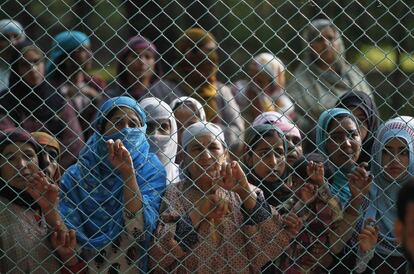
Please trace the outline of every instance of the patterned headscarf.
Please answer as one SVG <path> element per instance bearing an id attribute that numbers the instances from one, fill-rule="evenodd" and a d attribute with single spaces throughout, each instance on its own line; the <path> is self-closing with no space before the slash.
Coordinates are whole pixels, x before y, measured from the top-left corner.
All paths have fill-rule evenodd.
<path id="1" fill-rule="evenodd" d="M 367 213 L 374 216 L 367 216 L 375 218 L 380 231 L 380 241 L 376 248 L 381 254 L 396 256 L 402 256 L 402 253 L 396 249 L 397 243 L 394 233 L 394 222 L 397 217 L 396 203 L 397 199 L 397 195 L 402 186 L 410 177 L 414 175 L 414 129 L 410 123 L 413 118 L 407 116 L 403 117 L 397 117 L 386 122 L 380 126 L 375 136 L 372 150 L 373 158 L 371 169 L 372 175 L 374 176 L 373 185 L 370 190 L 370 196 L 371 206 Z M 382 154 L 386 144 L 393 138 L 401 138 L 407 145 L 409 156 L 409 164 L 407 169 L 407 173 L 404 177 L 394 180 L 384 173 L 384 168 L 382 162 Z"/>

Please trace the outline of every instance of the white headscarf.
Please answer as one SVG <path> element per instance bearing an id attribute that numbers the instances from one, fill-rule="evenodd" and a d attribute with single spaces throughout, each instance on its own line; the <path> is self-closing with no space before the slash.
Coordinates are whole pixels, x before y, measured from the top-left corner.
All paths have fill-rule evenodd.
<path id="1" fill-rule="evenodd" d="M 151 152 L 156 153 L 158 157 L 166 168 L 167 176 L 167 184 L 177 182 L 179 179 L 179 172 L 177 164 L 175 164 L 175 160 L 177 152 L 178 139 L 177 132 L 177 125 L 175 117 L 171 108 L 169 105 L 159 99 L 154 97 L 150 97 L 140 101 L 140 104 L 146 113 L 148 121 L 156 121 L 168 119 L 170 123 L 170 136 L 162 135 L 149 135 L 148 137 Z"/>
<path id="2" fill-rule="evenodd" d="M 198 137 L 208 135 L 212 135 L 223 144 L 224 147 L 227 148 L 227 146 L 223 129 L 219 126 L 213 123 L 207 122 L 198 122 L 196 123 L 191 125 L 187 128 L 184 131 L 182 139 L 182 146 L 184 150 L 186 150 L 191 141 L 192 141 Z"/>
<path id="3" fill-rule="evenodd" d="M 271 80 L 276 80 L 277 82 L 277 77 L 281 74 L 282 74 L 285 69 L 285 65 L 283 63 L 279 58 L 274 55 L 270 53 L 260 53 L 260 54 L 256 56 L 253 58 L 254 64 L 256 64 L 258 68 L 259 71 L 264 71 L 268 75 Z"/>
<path id="4" fill-rule="evenodd" d="M 204 109 L 201 103 L 197 100 L 191 97 L 185 96 L 181 97 L 180 97 L 174 100 L 170 103 L 171 109 L 174 110 L 179 106 L 183 104 L 189 104 L 194 106 L 194 107 L 198 112 L 199 113 L 195 113 L 201 121 L 206 121 L 206 114 Z"/>

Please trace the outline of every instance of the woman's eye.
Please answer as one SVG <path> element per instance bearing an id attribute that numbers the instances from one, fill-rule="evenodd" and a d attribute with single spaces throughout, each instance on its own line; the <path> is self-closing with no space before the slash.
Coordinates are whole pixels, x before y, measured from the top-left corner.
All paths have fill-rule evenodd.
<path id="1" fill-rule="evenodd" d="M 137 128 L 139 126 L 134 122 L 129 122 L 128 126 L 129 124 L 129 127 L 133 128 Z"/>

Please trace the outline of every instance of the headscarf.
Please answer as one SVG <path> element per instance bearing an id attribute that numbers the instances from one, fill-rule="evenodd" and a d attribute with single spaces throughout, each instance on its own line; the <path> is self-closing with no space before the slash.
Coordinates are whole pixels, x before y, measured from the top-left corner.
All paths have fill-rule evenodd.
<path id="1" fill-rule="evenodd" d="M 202 121 L 206 122 L 207 121 L 206 114 L 203 107 L 199 101 L 191 97 L 185 96 L 183 96 L 173 100 L 170 104 L 171 109 L 174 111 L 183 104 L 191 106 L 191 110 L 195 111 L 195 115 Z"/>
<path id="2" fill-rule="evenodd" d="M 150 82 L 151 84 L 158 80 L 162 77 L 162 71 L 160 59 L 160 56 L 157 50 L 156 46 L 143 36 L 137 35 L 138 36 L 131 37 L 128 41 L 126 47 L 122 50 L 118 56 L 117 75 L 118 82 L 123 88 L 127 88 L 126 78 L 129 73 L 132 73 L 127 70 L 126 60 L 129 53 L 139 50 L 147 50 L 153 53 L 155 57 L 155 67 L 153 72 L 153 76 Z"/>
<path id="3" fill-rule="evenodd" d="M 37 143 L 43 146 L 49 146 L 57 150 L 60 155 L 60 151 L 61 153 L 59 142 L 56 138 L 45 132 L 32 132 L 31 134 L 33 138 L 37 141 Z"/>
<path id="4" fill-rule="evenodd" d="M 42 156 L 42 152 L 41 148 L 37 142 L 33 139 L 29 133 L 22 129 L 17 128 L 17 129 L 8 130 L 0 132 L 0 154 L 2 154 L 5 147 L 10 144 L 14 144 L 18 142 L 23 143 L 27 143 L 33 146 L 38 158 L 39 164 L 39 169 L 43 169 L 45 166 Z M 30 208 L 36 210 L 41 209 L 34 199 L 28 193 L 23 190 L 18 189 L 10 185 L 4 181 L 0 173 L 0 196 L 1 196 L 7 199 L 11 202 L 25 208 Z"/>
<path id="5" fill-rule="evenodd" d="M 17 42 L 21 42 L 25 40 L 26 38 L 26 36 L 23 28 L 21 24 L 18 22 L 14 20 L 8 19 L 4 19 L 0 20 L 0 33 L 3 34 L 16 34 L 17 36 Z"/>
<path id="6" fill-rule="evenodd" d="M 369 214 L 374 216 L 367 216 L 375 218 L 380 232 L 380 241 L 376 248 L 377 251 L 382 254 L 396 256 L 402 256 L 402 254 L 397 248 L 397 242 L 394 233 L 394 222 L 397 217 L 396 203 L 398 192 L 402 186 L 410 177 L 414 175 L 414 128 L 406 120 L 407 116 L 403 117 L 399 117 L 389 120 L 380 126 L 375 136 L 374 142 L 372 150 L 373 156 L 373 160 L 371 166 L 371 171 L 374 178 L 374 183 L 370 190 L 370 199 L 371 203 L 368 215 Z M 409 163 L 406 176 L 397 180 L 394 180 L 384 173 L 384 168 L 382 162 L 382 153 L 386 144 L 393 138 L 400 138 L 404 140 L 407 145 L 409 152 Z"/>
<path id="7" fill-rule="evenodd" d="M 217 51 L 213 51 L 205 56 L 198 55 L 194 55 L 194 60 L 188 60 L 183 58 L 174 69 L 176 71 L 167 76 L 168 79 L 178 84 L 179 88 L 183 90 L 187 95 L 193 97 L 203 103 L 204 109 L 206 113 L 208 121 L 214 121 L 217 117 L 219 108 L 216 96 L 217 96 L 216 76 L 218 67 L 218 56 Z M 177 50 L 183 55 L 194 49 L 196 50 L 211 42 L 217 43 L 214 36 L 210 33 L 200 28 L 191 28 L 185 32 L 183 36 L 177 41 L 176 46 Z M 193 78 L 203 77 L 201 75 L 197 76 L 187 77 L 184 81 L 184 79 L 189 73 L 184 67 L 193 66 L 197 70 L 205 70 L 210 77 L 207 79 L 196 79 L 194 83 L 192 83 Z M 200 82 L 204 82 L 201 85 Z"/>
<path id="8" fill-rule="evenodd" d="M 247 166 L 247 162 L 245 158 L 244 161 L 244 165 L 249 182 L 255 185 L 260 188 L 263 192 L 267 202 L 274 206 L 278 206 L 285 201 L 291 197 L 292 193 L 286 185 L 282 177 L 280 181 L 274 182 L 267 182 L 265 178 L 259 178 L 255 172 L 253 166 Z M 254 153 L 253 148 L 269 134 L 276 133 L 281 140 L 282 138 L 285 154 L 286 155 L 288 148 L 288 144 L 284 134 L 279 128 L 271 124 L 262 124 L 260 125 L 252 126 L 246 131 L 245 136 L 244 158 L 249 154 Z M 284 178 L 285 174 L 282 174 Z"/>
<path id="9" fill-rule="evenodd" d="M 179 178 L 179 172 L 177 164 L 175 164 L 175 160 L 177 152 L 178 140 L 176 119 L 172 110 L 169 105 L 159 99 L 154 97 L 150 97 L 140 101 L 140 105 L 145 111 L 149 121 L 158 121 L 162 119 L 167 119 L 170 123 L 170 129 L 171 133 L 169 136 L 165 135 L 149 135 L 148 138 L 150 145 L 150 151 L 156 154 L 163 164 L 167 173 L 167 183 L 171 183 L 176 182 Z"/>
<path id="10" fill-rule="evenodd" d="M 306 50 L 304 53 L 303 60 L 294 73 L 294 78 L 286 87 L 288 94 L 292 96 L 303 111 L 305 115 L 315 120 L 310 122 L 309 119 L 303 119 L 299 126 L 306 131 L 314 126 L 314 121 L 316 121 L 321 113 L 325 110 L 333 107 L 340 96 L 350 90 L 358 90 L 371 95 L 371 90 L 364 77 L 364 74 L 356 67 L 349 64 L 345 58 L 345 50 L 343 41 L 340 36 L 340 32 L 331 20 L 323 19 L 318 19 L 311 22 L 303 34 L 303 38 L 306 44 Z M 315 38 L 320 37 L 321 31 L 328 27 L 332 28 L 338 35 L 336 42 L 338 45 L 337 59 L 334 65 L 335 71 L 331 70 L 327 71 L 321 69 L 315 59 L 311 44 Z"/>
<path id="11" fill-rule="evenodd" d="M 349 91 L 340 97 L 336 105 L 338 107 L 348 109 L 356 107 L 360 108 L 364 113 L 367 118 L 368 130 L 368 134 L 363 142 L 361 154 L 358 160 L 358 163 L 365 162 L 370 163 L 372 158 L 371 153 L 374 140 L 373 136 L 376 132 L 379 126 L 380 122 L 380 118 L 378 110 L 376 105 L 373 99 L 365 93 L 360 91 Z"/>
<path id="12" fill-rule="evenodd" d="M 71 54 L 74 51 L 82 46 L 90 46 L 91 44 L 90 38 L 85 34 L 81 32 L 77 31 L 66 31 L 60 33 L 54 37 L 49 57 L 48 56 L 48 61 L 46 65 L 46 75 L 48 76 L 56 70 L 59 63 L 62 59 L 64 57 Z"/>
<path id="13" fill-rule="evenodd" d="M 259 125 L 267 124 L 271 124 L 275 126 L 281 130 L 284 134 L 290 134 L 298 137 L 302 139 L 299 128 L 292 122 L 288 119 L 284 115 L 277 112 L 264 112 L 256 117 L 252 124 L 253 127 Z"/>
<path id="14" fill-rule="evenodd" d="M 12 118 L 15 123 L 19 123 L 21 115 L 33 116 L 41 122 L 48 124 L 56 115 L 56 114 L 63 110 L 63 108 L 66 102 L 46 80 L 43 80 L 40 85 L 33 87 L 28 86 L 24 81 L 22 75 L 17 74 L 18 72 L 18 67 L 21 61 L 24 61 L 24 54 L 30 50 L 34 50 L 43 55 L 39 48 L 28 40 L 25 41 L 16 45 L 16 56 L 13 58 L 9 81 L 9 90 L 4 90 L 1 94 L 0 103 L 7 111 L 8 115 Z M 59 134 L 56 130 L 53 134 Z"/>
<path id="15" fill-rule="evenodd" d="M 270 53 L 260 53 L 260 54 L 254 57 L 253 60 L 253 64 L 255 64 L 259 72 L 265 72 L 265 76 L 266 74 L 270 81 L 275 82 L 277 83 L 278 79 L 278 76 L 282 74 L 283 73 L 285 69 L 285 65 L 283 63 L 279 58 L 274 55 Z M 282 91 L 280 90 L 276 90 L 277 95 Z M 274 94 L 268 94 L 271 96 Z"/>
<path id="16" fill-rule="evenodd" d="M 182 147 L 184 151 L 186 151 L 189 144 L 198 137 L 203 136 L 210 135 L 214 136 L 216 140 L 218 140 L 223 144 L 224 148 L 228 148 L 225 138 L 223 130 L 217 125 L 213 123 L 207 122 L 198 122 L 196 123 L 191 125 L 184 130 L 182 138 Z"/>
<path id="17" fill-rule="evenodd" d="M 60 157 L 61 151 L 59 142 L 56 138 L 45 132 L 32 132 L 31 135 L 33 138 L 39 145 L 44 146 L 49 146 L 55 149 L 58 153 L 58 158 Z M 53 178 L 52 178 L 56 184 L 57 183 L 59 182 L 61 176 L 60 167 L 58 167 Z M 58 162 L 59 162 L 57 158 L 56 160 Z"/>
<path id="18" fill-rule="evenodd" d="M 326 143 L 329 137 L 329 133 L 328 130 L 329 126 L 334 119 L 339 116 L 345 116 L 351 118 L 358 126 L 356 119 L 351 112 L 345 109 L 339 108 L 334 108 L 324 111 L 320 116 L 316 130 L 316 144 L 320 153 L 324 156 L 329 160 L 329 156 L 328 152 L 326 148 Z M 333 195 L 338 197 L 340 200 L 342 205 L 346 205 L 351 197 L 351 193 L 349 187 L 347 174 L 344 174 L 340 167 L 338 167 L 333 163 L 330 160 L 329 163 L 332 167 L 333 173 L 333 179 L 330 185 L 330 189 Z"/>
<path id="19" fill-rule="evenodd" d="M 124 182 L 118 171 L 113 168 L 109 161 L 106 141 L 110 139 L 120 139 L 131 154 L 136 176 L 142 199 L 145 227 L 147 231 L 147 243 L 149 236 L 155 229 L 157 224 L 161 199 L 166 183 L 165 170 L 155 154 L 149 152 L 149 145 L 145 136 L 146 128 L 145 122 L 146 118 L 143 110 L 135 100 L 129 97 L 120 96 L 109 99 L 102 105 L 93 124 L 95 132 L 89 139 L 80 154 L 78 163 L 69 167 L 64 174 L 61 182 L 62 196 L 60 200 L 60 211 L 68 227 L 76 230 L 78 243 L 95 251 L 103 248 L 118 237 L 124 228 L 123 212 L 125 205 L 123 194 Z M 102 135 L 101 130 L 107 121 L 107 115 L 116 107 L 126 107 L 134 111 L 144 124 L 141 128 L 125 128 L 116 133 L 109 135 Z"/>

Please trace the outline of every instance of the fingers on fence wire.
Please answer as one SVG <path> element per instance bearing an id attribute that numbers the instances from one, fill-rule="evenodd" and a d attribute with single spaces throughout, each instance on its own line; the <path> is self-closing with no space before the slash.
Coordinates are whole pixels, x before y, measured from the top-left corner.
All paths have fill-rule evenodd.
<path id="1" fill-rule="evenodd" d="M 367 252 L 374 249 L 374 248 L 378 241 L 379 235 L 379 229 L 376 224 L 374 220 L 370 218 L 366 220 L 363 228 L 359 234 L 359 247 L 362 252 Z"/>

